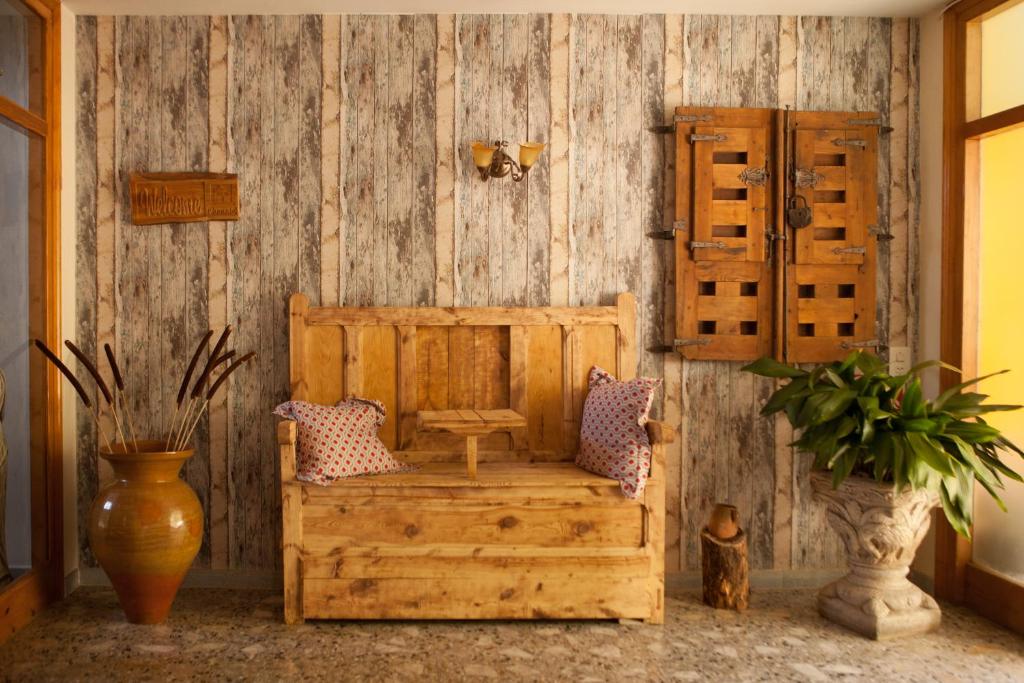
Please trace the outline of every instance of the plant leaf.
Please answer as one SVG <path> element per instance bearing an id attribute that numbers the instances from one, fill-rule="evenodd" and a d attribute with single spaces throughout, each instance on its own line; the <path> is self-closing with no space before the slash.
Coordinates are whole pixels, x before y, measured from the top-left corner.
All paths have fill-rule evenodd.
<path id="1" fill-rule="evenodd" d="M 780 362 L 770 357 L 763 357 L 741 368 L 740 370 L 766 377 L 783 378 L 793 378 L 805 376 L 807 372 L 798 368 Z"/>

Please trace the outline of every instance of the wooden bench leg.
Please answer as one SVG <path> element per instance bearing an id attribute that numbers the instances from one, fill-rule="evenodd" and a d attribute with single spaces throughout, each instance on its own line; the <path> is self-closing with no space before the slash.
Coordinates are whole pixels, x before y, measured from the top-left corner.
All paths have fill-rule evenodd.
<path id="1" fill-rule="evenodd" d="M 304 620 L 302 601 L 302 591 L 301 534 L 302 516 L 299 485 L 285 483 L 283 487 L 282 514 L 283 530 L 282 539 L 283 550 L 284 618 L 286 624 L 301 624 Z"/>

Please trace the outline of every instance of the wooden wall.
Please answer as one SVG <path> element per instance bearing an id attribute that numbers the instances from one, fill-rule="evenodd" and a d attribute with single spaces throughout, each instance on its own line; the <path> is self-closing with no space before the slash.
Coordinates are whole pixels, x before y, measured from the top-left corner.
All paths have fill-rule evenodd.
<path id="1" fill-rule="evenodd" d="M 279 512 L 272 407 L 287 396 L 286 296 L 301 289 L 317 304 L 523 305 L 608 304 L 617 291 L 632 290 L 639 298 L 642 349 L 673 337 L 673 276 L 670 245 L 644 235 L 669 223 L 673 201 L 671 137 L 649 133 L 680 104 L 878 111 L 892 128 L 880 149 L 879 215 L 897 238 L 880 249 L 878 319 L 882 341 L 914 348 L 917 329 L 918 150 L 917 145 L 918 26 L 916 21 L 886 18 L 549 15 L 495 16 L 79 17 L 77 21 L 77 337 L 87 353 L 114 343 L 128 368 L 139 429 L 150 433 L 167 415 L 182 364 L 196 338 L 209 327 L 235 325 L 234 347 L 258 351 L 258 365 L 240 373 L 198 431 L 198 451 L 185 472 L 208 512 L 207 534 L 197 565 L 218 568 L 274 568 L 278 563 Z M 729 500 L 742 510 L 755 568 L 818 568 L 838 565 L 838 546 L 808 494 L 806 459 L 789 448 L 790 430 L 756 415 L 773 387 L 725 362 L 682 362 L 675 356 L 643 352 L 639 371 L 666 379 L 655 411 L 682 430 L 668 460 L 668 570 L 698 568 L 697 533 L 714 501 Z M 239 222 L 139 227 L 128 223 L 127 174 L 135 170 L 191 170 L 240 173 L 242 212 Z M 525 183 L 480 182 L 470 161 L 469 141 L 499 138 L 547 141 L 549 147 Z M 80 524 L 106 470 L 95 458 L 96 434 L 84 416 L 78 424 Z M 83 532 L 83 562 L 92 563 Z"/>

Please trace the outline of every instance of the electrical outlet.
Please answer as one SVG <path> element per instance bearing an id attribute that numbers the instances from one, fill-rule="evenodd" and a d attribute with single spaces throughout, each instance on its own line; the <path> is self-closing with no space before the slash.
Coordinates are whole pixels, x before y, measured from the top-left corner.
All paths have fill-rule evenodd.
<path id="1" fill-rule="evenodd" d="M 894 376 L 901 375 L 907 373 L 911 367 L 910 348 L 905 346 L 895 346 L 889 348 L 889 375 Z"/>

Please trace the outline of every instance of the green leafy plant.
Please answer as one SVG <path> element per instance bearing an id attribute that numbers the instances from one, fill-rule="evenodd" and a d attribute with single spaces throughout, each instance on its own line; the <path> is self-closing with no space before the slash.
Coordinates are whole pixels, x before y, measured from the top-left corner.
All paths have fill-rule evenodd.
<path id="1" fill-rule="evenodd" d="M 760 412 L 766 416 L 783 411 L 800 437 L 791 445 L 814 454 L 814 468 L 831 471 L 835 488 L 851 474 L 891 483 L 900 491 L 907 486 L 938 491 L 946 517 L 957 532 L 969 538 L 972 519 L 972 497 L 975 479 L 996 501 L 1003 510 L 1007 509 L 997 493 L 1004 488 L 1002 476 L 1021 482 L 1021 477 L 1000 459 L 1000 452 L 1013 452 L 1024 458 L 1024 452 L 983 419 L 986 413 L 1019 409 L 1017 405 L 986 404 L 986 394 L 963 391 L 993 374 L 952 386 L 932 401 L 923 397 L 920 373 L 931 366 L 960 371 L 936 360 L 917 365 L 904 375 L 890 376 L 883 360 L 867 352 L 855 351 L 842 361 L 803 370 L 765 357 L 742 368 L 763 377 L 790 379 L 774 393 Z"/>

